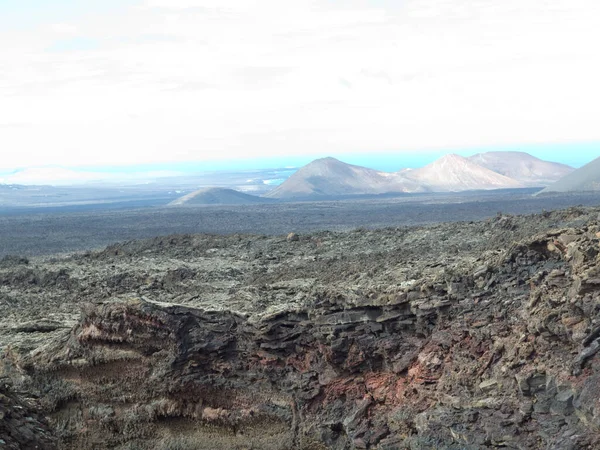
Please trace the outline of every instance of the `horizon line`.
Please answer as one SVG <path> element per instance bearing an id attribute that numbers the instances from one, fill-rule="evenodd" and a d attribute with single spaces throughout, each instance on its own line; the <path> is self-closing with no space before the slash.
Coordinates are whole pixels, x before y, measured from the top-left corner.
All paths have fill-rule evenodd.
<path id="1" fill-rule="evenodd" d="M 446 155 L 455 154 L 466 157 L 481 153 L 496 152 L 512 152 L 525 153 L 543 160 L 565 164 L 577 169 L 600 156 L 600 142 L 592 141 L 590 142 L 534 144 L 503 146 L 404 151 L 354 152 L 331 152 L 327 154 L 294 155 L 284 156 L 279 155 L 229 159 L 164 161 L 154 162 L 72 165 L 55 164 L 45 165 L 34 165 L 4 168 L 0 168 L 0 176 L 10 176 L 27 170 L 44 169 L 60 169 L 78 172 L 89 172 L 103 174 L 123 174 L 168 171 L 176 171 L 186 174 L 234 171 L 238 172 L 262 170 L 295 170 L 315 160 L 331 157 L 353 165 L 358 165 L 392 173 L 403 169 L 422 167 Z M 566 159 L 562 154 L 560 158 L 555 158 L 552 152 L 571 149 Z M 583 148 L 587 150 L 587 154 L 575 153 L 573 147 Z M 397 166 L 397 170 L 390 170 L 391 165 Z M 408 164 L 398 165 L 404 159 Z M 598 152 L 594 155 L 590 155 L 594 150 Z"/>

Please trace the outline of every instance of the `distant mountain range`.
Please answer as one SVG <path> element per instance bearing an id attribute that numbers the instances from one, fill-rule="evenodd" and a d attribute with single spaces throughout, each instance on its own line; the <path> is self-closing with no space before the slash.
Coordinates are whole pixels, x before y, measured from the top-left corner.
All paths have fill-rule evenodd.
<path id="1" fill-rule="evenodd" d="M 422 168 L 401 170 L 397 172 L 385 172 L 346 163 L 330 157 L 315 160 L 298 170 L 279 186 L 259 197 L 227 189 L 205 189 L 191 193 L 175 201 L 171 205 L 247 204 L 258 203 L 270 200 L 297 200 L 356 195 L 369 195 L 401 193 L 440 192 L 455 192 L 479 190 L 510 189 L 550 186 L 541 192 L 600 190 L 600 158 L 578 170 L 563 164 L 542 160 L 523 152 L 487 152 L 467 158 L 454 154 L 447 155 Z"/>
<path id="2" fill-rule="evenodd" d="M 560 192 L 569 192 L 600 191 L 600 157 L 591 162 L 577 170 L 576 170 L 544 189 L 541 193 Z"/>
<path id="3" fill-rule="evenodd" d="M 557 163 L 544 161 L 522 152 L 488 152 L 468 158 L 453 154 L 447 155 L 422 168 L 416 169 L 406 169 L 396 172 L 383 172 L 344 163 L 334 158 L 325 158 L 316 160 L 301 168 L 286 181 L 264 196 L 271 198 L 286 199 L 365 194 L 435 192 L 454 192 L 474 190 L 508 189 L 547 185 L 572 172 L 573 168 Z"/>

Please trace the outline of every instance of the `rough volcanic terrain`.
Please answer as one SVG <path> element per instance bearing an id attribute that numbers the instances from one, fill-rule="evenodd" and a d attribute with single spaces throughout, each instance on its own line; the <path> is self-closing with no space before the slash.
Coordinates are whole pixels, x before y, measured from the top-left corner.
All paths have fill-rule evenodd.
<path id="1" fill-rule="evenodd" d="M 177 235 L 111 245 L 103 250 L 67 256 L 26 258 L 5 257 L 0 264 L 0 442 L 10 448 L 115 449 L 488 449 L 600 449 L 600 209 L 573 208 L 531 216 L 499 216 L 485 221 L 345 232 L 324 232 L 274 237 L 243 235 Z"/>

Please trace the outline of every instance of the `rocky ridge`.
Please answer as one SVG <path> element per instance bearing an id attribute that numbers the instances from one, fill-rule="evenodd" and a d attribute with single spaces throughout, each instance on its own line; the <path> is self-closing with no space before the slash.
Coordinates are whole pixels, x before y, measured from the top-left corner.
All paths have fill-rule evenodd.
<path id="1" fill-rule="evenodd" d="M 30 407 L 46 417 L 60 448 L 352 449 L 507 448 L 593 449 L 598 447 L 600 364 L 595 355 L 600 351 L 600 209 L 573 209 L 525 217 L 502 216 L 483 222 L 339 233 L 325 232 L 288 239 L 253 236 L 174 236 L 116 244 L 102 251 L 57 258 L 9 259 L 0 264 L 0 341 L 2 360 L 1 373 Z"/>

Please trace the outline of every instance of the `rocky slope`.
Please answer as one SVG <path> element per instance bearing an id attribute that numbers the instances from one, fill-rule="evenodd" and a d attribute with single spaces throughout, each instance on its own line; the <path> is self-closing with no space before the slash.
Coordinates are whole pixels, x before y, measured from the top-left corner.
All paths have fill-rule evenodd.
<path id="1" fill-rule="evenodd" d="M 0 265 L 0 375 L 10 382 L 29 407 L 47 417 L 59 448 L 272 449 L 472 449 L 491 448 L 540 449 L 598 449 L 600 361 L 595 355 L 600 349 L 600 209 L 574 209 L 525 217 L 502 216 L 483 222 L 339 233 L 326 232 L 287 239 L 283 237 L 183 235 L 113 245 L 102 251 L 64 257 L 31 259 L 7 258 Z"/>
<path id="2" fill-rule="evenodd" d="M 469 160 L 481 166 L 508 177 L 516 180 L 528 186 L 536 187 L 549 185 L 559 180 L 574 171 L 575 169 L 564 164 L 547 161 L 542 160 L 524 152 L 508 151 L 497 151 L 477 154 L 469 158 Z"/>

